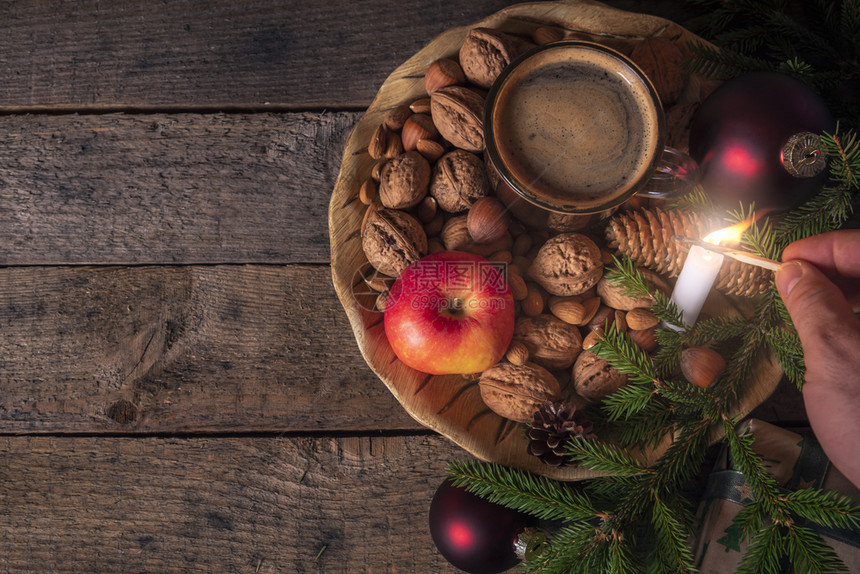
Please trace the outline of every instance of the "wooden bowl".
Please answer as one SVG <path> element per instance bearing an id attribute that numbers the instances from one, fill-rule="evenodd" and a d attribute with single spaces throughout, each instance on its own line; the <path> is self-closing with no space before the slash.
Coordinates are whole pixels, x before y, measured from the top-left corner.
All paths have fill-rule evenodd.
<path id="1" fill-rule="evenodd" d="M 361 246 L 360 229 L 365 207 L 358 199 L 360 185 L 369 177 L 374 162 L 367 153 L 368 142 L 388 109 L 426 96 L 423 83 L 424 73 L 432 62 L 443 57 L 456 57 L 464 37 L 473 27 L 488 27 L 526 36 L 539 26 L 552 26 L 607 45 L 628 55 L 636 43 L 650 36 L 665 36 L 683 47 L 689 41 L 704 41 L 674 23 L 657 17 L 620 11 L 591 0 L 514 5 L 474 24 L 446 31 L 394 71 L 384 83 L 367 111 L 357 124 L 347 142 L 340 171 L 329 207 L 332 270 L 334 286 L 347 314 L 362 354 L 369 365 L 409 414 L 422 424 L 440 433 L 480 459 L 526 470 L 560 480 L 576 480 L 596 476 L 595 472 L 575 466 L 559 468 L 549 467 L 527 453 L 527 441 L 521 425 L 502 418 L 487 409 L 480 396 L 477 383 L 458 376 L 430 376 L 407 367 L 396 358 L 385 336 L 382 314 L 372 310 L 374 298 L 364 285 L 362 276 L 370 269 Z M 783 373 L 772 357 L 763 356 L 740 400 L 738 414 L 747 414 L 772 393 Z M 685 147 L 687 125 L 693 110 L 707 88 L 701 78 L 693 76 L 679 102 L 667 114 L 670 145 Z M 748 315 L 752 309 L 749 302 L 729 299 L 713 294 L 703 312 L 713 315 Z M 647 460 L 655 459 L 667 445 L 655 450 L 639 454 Z"/>

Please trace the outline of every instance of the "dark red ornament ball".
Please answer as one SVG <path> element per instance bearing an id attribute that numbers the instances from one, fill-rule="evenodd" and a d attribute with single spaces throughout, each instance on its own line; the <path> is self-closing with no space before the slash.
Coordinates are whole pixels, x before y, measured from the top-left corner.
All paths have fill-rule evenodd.
<path id="1" fill-rule="evenodd" d="M 822 166 L 814 177 L 797 177 L 783 166 L 783 148 L 793 135 L 805 132 L 818 135 L 825 131 L 833 133 L 835 122 L 824 101 L 804 83 L 787 75 L 771 72 L 756 72 L 743 75 L 726 82 L 705 99 L 692 120 L 690 136 L 690 155 L 699 165 L 701 186 L 718 204 L 731 210 L 755 202 L 756 208 L 768 208 L 780 211 L 796 207 L 820 190 L 828 173 Z"/>
<path id="2" fill-rule="evenodd" d="M 518 535 L 524 528 L 533 524 L 534 520 L 527 515 L 490 502 L 470 493 L 446 480 L 437 490 L 431 503 L 429 515 L 430 533 L 435 544 L 442 555 L 454 566 L 471 574 L 495 574 L 511 568 L 519 562 L 514 547 Z"/>

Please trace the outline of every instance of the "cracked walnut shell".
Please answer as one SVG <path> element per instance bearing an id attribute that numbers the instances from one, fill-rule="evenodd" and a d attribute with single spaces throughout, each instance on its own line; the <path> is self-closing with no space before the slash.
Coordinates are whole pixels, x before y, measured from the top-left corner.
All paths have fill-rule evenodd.
<path id="1" fill-rule="evenodd" d="M 552 295 L 563 296 L 578 295 L 596 285 L 603 275 L 603 265 L 600 250 L 593 240 L 584 235 L 575 233 L 564 233 L 549 239 L 540 249 L 528 271 L 528 275 Z"/>
<path id="2" fill-rule="evenodd" d="M 570 367 L 582 350 L 582 339 L 581 334 L 577 326 L 568 324 L 553 316 L 545 314 L 534 317 L 523 317 L 516 322 L 513 340 L 524 343 L 529 352 L 530 360 L 552 370 L 564 369 Z"/>
<path id="3" fill-rule="evenodd" d="M 542 367 L 533 363 L 518 365 L 502 362 L 484 371 L 478 382 L 481 396 L 486 405 L 495 413 L 505 418 L 520 422 L 529 422 L 542 403 L 547 400 L 554 401 L 559 399 L 561 394 L 560 384 L 552 374 Z"/>
<path id="4" fill-rule="evenodd" d="M 381 169 L 378 193 L 380 202 L 386 207 L 392 209 L 406 209 L 414 206 L 421 202 L 428 192 L 431 172 L 430 164 L 421 154 L 415 151 L 407 151 L 385 163 Z"/>
<path id="5" fill-rule="evenodd" d="M 379 203 L 374 203 L 367 208 L 361 228 L 362 247 L 369 262 L 379 272 L 392 277 L 397 277 L 409 265 L 416 261 L 428 251 L 428 243 L 426 235 L 419 221 L 407 213 L 398 210 L 386 209 Z"/>
<path id="6" fill-rule="evenodd" d="M 490 194 L 490 186 L 483 161 L 475 154 L 462 150 L 454 150 L 441 157 L 433 167 L 429 189 L 430 195 L 435 198 L 440 208 L 449 213 L 458 213 L 468 210 L 475 201 Z"/>
<path id="7" fill-rule="evenodd" d="M 471 83 L 488 90 L 502 71 L 517 57 L 519 50 L 516 41 L 511 36 L 495 30 L 486 28 L 477 28 L 470 31 L 464 41 L 459 52 L 459 62 L 466 77 Z"/>
<path id="8" fill-rule="evenodd" d="M 430 98 L 431 115 L 439 133 L 443 138 L 458 148 L 476 153 L 484 151 L 484 141 L 483 114 L 485 101 L 484 97 L 472 90 L 459 86 L 449 86 L 435 91 Z"/>

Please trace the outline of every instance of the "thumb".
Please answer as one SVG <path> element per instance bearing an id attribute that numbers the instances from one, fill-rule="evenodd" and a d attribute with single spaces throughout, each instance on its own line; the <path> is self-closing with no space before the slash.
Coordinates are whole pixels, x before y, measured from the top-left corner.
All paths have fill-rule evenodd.
<path id="1" fill-rule="evenodd" d="M 776 285 L 797 330 L 807 359 L 816 358 L 821 359 L 832 354 L 834 350 L 831 346 L 834 332 L 838 332 L 842 328 L 855 331 L 857 319 L 842 292 L 820 271 L 813 265 L 803 260 L 793 260 L 781 265 L 775 276 Z"/>

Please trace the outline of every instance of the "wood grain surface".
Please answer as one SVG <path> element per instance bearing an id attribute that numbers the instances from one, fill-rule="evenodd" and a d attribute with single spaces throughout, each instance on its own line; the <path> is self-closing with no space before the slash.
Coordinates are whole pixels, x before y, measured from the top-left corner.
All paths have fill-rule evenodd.
<path id="1" fill-rule="evenodd" d="M 0 573 L 108 572 L 455 572 L 432 546 L 427 526 L 428 503 L 450 460 L 467 457 L 465 451 L 414 422 L 365 363 L 332 285 L 327 212 L 347 137 L 390 73 L 444 31 L 482 19 L 511 4 L 506 0 L 451 3 L 434 0 L 335 2 L 188 0 L 174 2 L 21 0 L 0 3 L 0 376 Z M 615 7 L 658 15 L 680 23 L 696 11 L 675 0 L 610 0 Z M 799 422 L 805 418 L 798 394 L 789 387 L 758 409 L 765 420 Z"/>
<path id="2" fill-rule="evenodd" d="M 0 115 L 0 160 L 3 164 L 0 191 L 0 265 L 105 264 L 283 263 L 328 263 L 329 255 L 328 233 L 325 225 L 330 195 L 339 169 L 344 142 L 359 114 L 354 112 L 327 113 L 37 115 Z"/>
<path id="3" fill-rule="evenodd" d="M 130 572 L 177 573 L 303 573 L 307 572 L 430 573 L 457 572 L 436 551 L 427 529 L 427 514 L 434 491 L 441 482 L 447 462 L 463 455 L 456 446 L 437 436 L 394 437 L 140 438 L 8 437 L 0 440 L 0 572 L 91 572 L 125 574 Z"/>

